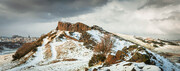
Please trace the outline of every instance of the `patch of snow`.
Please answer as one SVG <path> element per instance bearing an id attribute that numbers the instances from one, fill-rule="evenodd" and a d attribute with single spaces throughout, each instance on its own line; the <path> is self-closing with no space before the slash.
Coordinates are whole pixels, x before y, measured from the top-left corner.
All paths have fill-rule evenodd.
<path id="1" fill-rule="evenodd" d="M 71 36 L 69 32 L 70 31 L 65 31 L 65 32 L 67 35 L 72 37 L 78 40 L 80 39 L 81 35 L 81 33 L 77 32 L 73 32 Z"/>
<path id="2" fill-rule="evenodd" d="M 88 30 L 90 31 L 85 31 L 90 34 L 91 34 L 92 38 L 91 36 L 91 39 L 95 39 L 96 41 L 100 43 L 101 42 L 101 38 L 105 35 L 103 34 L 97 30 Z"/>
<path id="3" fill-rule="evenodd" d="M 155 51 L 159 52 L 163 52 L 174 53 L 180 54 L 180 46 L 167 45 L 165 45 L 165 46 L 157 48 L 155 48 Z"/>
<path id="4" fill-rule="evenodd" d="M 55 33 L 56 32 L 58 31 L 55 29 L 53 30 L 52 30 L 51 34 Z"/>
<path id="5" fill-rule="evenodd" d="M 55 43 L 55 38 L 52 43 L 50 43 L 51 48 L 52 56 L 50 60 L 51 61 L 56 59 L 57 53 L 57 52 L 55 48 L 57 45 L 57 43 Z M 59 43 L 59 45 L 60 45 L 60 44 Z"/>
<path id="6" fill-rule="evenodd" d="M 142 70 L 145 71 L 160 71 L 162 70 L 158 67 L 153 65 L 148 65 L 144 66 Z"/>
<path id="7" fill-rule="evenodd" d="M 114 45 L 115 46 L 113 50 L 117 51 L 120 50 L 121 50 L 125 47 L 127 47 L 127 49 L 130 45 L 134 45 L 132 43 L 127 41 L 116 39 Z"/>
<path id="8" fill-rule="evenodd" d="M 112 49 L 113 51 L 111 54 L 111 55 L 115 55 L 118 50 L 123 51 L 121 50 L 125 47 L 129 47 L 129 46 L 134 44 L 132 43 L 124 40 L 120 40 L 116 38 L 112 38 L 115 39 L 114 46 Z"/>
<path id="9" fill-rule="evenodd" d="M 11 49 L 4 46 L 3 48 L 2 46 L 3 50 L 0 50 L 0 55 L 3 55 L 12 53 L 16 52 L 17 49 Z"/>
<path id="10" fill-rule="evenodd" d="M 153 56 L 155 56 L 157 60 L 156 60 L 152 58 L 150 59 L 153 61 L 155 61 L 156 65 L 157 66 L 161 67 L 163 70 L 168 71 L 173 71 L 173 69 L 176 71 L 180 71 L 180 67 L 179 69 L 178 66 L 177 66 L 171 62 L 167 59 L 162 56 L 159 55 L 150 51 L 151 50 L 146 49 L 148 52 L 153 54 Z"/>
<path id="11" fill-rule="evenodd" d="M 144 54 L 148 54 L 144 51 L 139 51 L 138 53 Z"/>
<path id="12" fill-rule="evenodd" d="M 180 68 L 180 63 L 176 63 L 176 66 L 177 64 Z"/>

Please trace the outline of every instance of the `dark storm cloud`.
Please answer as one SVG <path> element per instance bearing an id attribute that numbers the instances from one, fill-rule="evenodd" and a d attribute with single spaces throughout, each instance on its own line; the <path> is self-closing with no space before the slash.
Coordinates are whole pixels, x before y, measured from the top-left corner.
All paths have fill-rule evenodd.
<path id="1" fill-rule="evenodd" d="M 55 19 L 56 18 L 67 17 L 74 16 L 85 13 L 90 12 L 92 8 L 103 5 L 104 4 L 108 1 L 106 0 L 1 0 L 0 3 L 0 24 L 5 24 L 14 22 L 14 23 L 18 22 L 16 23 L 35 22 L 44 22 Z"/>

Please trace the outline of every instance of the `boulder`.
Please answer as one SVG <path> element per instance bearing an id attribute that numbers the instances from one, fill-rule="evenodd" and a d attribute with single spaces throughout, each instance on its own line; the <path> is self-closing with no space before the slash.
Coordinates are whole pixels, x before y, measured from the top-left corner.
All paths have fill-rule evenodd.
<path id="1" fill-rule="evenodd" d="M 108 55 L 107 59 L 106 57 L 105 65 L 115 64 L 117 59 L 116 58 L 116 57 L 112 55 Z"/>
<path id="2" fill-rule="evenodd" d="M 130 59 L 127 61 L 134 62 L 140 62 L 149 63 L 150 61 L 150 57 L 147 55 L 139 53 L 135 53 L 135 55 L 133 55 L 131 59 Z"/>
<path id="3" fill-rule="evenodd" d="M 118 60 L 124 60 L 124 56 L 128 55 L 124 52 L 119 50 L 118 50 L 116 54 L 117 61 Z"/>

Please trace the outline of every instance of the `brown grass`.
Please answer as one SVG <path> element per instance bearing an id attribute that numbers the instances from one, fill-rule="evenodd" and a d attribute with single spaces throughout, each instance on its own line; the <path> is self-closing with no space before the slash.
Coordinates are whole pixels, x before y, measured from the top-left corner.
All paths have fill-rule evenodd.
<path id="1" fill-rule="evenodd" d="M 46 50 L 45 53 L 44 51 L 45 59 L 48 59 L 52 56 L 51 47 L 48 43 L 48 45 L 46 45 Z"/>
<path id="2" fill-rule="evenodd" d="M 62 50 L 63 45 L 58 46 L 57 48 L 55 48 L 57 52 L 57 58 L 59 59 L 61 56 L 62 54 L 63 56 L 64 52 Z"/>
<path id="3" fill-rule="evenodd" d="M 13 60 L 15 60 L 20 59 L 20 58 L 25 56 L 25 55 L 31 51 L 35 52 L 36 50 L 37 52 L 37 47 L 42 45 L 42 43 L 43 39 L 48 35 L 44 35 L 42 36 L 36 41 L 28 43 L 23 44 L 22 47 L 20 47 L 16 52 L 14 56 L 13 54 Z"/>
<path id="4" fill-rule="evenodd" d="M 112 48 L 115 41 L 116 40 L 112 40 L 111 37 L 111 35 L 107 35 L 105 36 L 101 39 L 101 43 L 97 44 L 98 45 L 94 47 L 94 51 L 97 52 L 105 54 L 105 55 L 110 52 L 111 48 Z"/>
<path id="5" fill-rule="evenodd" d="M 54 60 L 49 63 L 51 64 L 56 63 L 61 61 L 59 60 Z"/>
<path id="6" fill-rule="evenodd" d="M 76 61 L 78 59 L 63 59 L 63 61 Z"/>
<path id="7" fill-rule="evenodd" d="M 26 44 L 22 44 L 24 45 L 16 51 L 15 55 L 13 55 L 13 60 L 19 59 L 24 56 L 28 53 L 35 48 L 34 43 L 24 43 Z"/>

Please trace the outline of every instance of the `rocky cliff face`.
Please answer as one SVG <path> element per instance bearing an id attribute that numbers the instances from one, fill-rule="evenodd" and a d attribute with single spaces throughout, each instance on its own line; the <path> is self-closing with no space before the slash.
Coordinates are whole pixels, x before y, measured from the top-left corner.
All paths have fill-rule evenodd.
<path id="1" fill-rule="evenodd" d="M 31 70 L 35 71 L 40 70 L 47 70 L 74 71 L 85 70 L 94 71 L 98 70 L 99 71 L 105 71 L 109 70 L 116 71 L 135 71 L 133 70 L 141 71 L 139 70 L 145 71 L 149 70 L 160 71 L 162 70 L 167 71 L 174 71 L 172 70 L 178 71 L 179 69 L 178 67 L 165 58 L 152 52 L 148 49 L 139 45 L 126 40 L 116 35 L 110 33 L 102 29 L 101 27 L 95 26 L 90 27 L 82 23 L 77 23 L 73 24 L 64 22 L 58 22 L 58 27 L 45 35 L 41 36 L 37 41 L 30 43 L 25 44 L 20 48 L 16 51 L 15 55 L 13 55 L 14 61 L 1 67 L 0 66 L 0 70 L 4 71 L 6 70 L 17 71 L 22 70 L 20 71 Z"/>
<path id="2" fill-rule="evenodd" d="M 58 30 L 64 31 L 77 32 L 84 32 L 91 29 L 92 28 L 84 24 L 79 22 L 74 24 L 73 24 L 66 22 L 58 22 L 58 28 L 57 26 Z"/>

